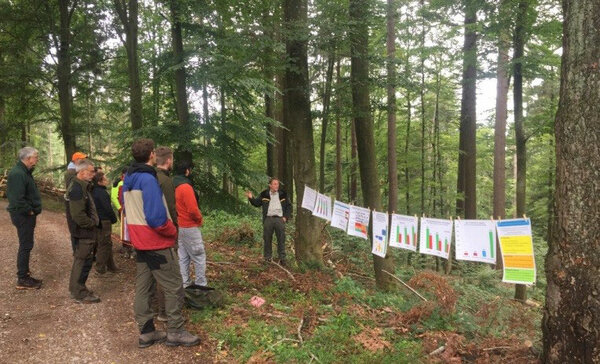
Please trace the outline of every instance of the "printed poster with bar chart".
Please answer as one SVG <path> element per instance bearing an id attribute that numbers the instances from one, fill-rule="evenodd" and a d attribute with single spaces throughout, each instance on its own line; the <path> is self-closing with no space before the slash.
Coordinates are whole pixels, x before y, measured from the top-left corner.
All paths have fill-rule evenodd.
<path id="1" fill-rule="evenodd" d="M 350 205 L 336 200 L 334 203 L 333 211 L 331 219 L 331 226 L 342 230 L 347 231 L 348 224 L 350 211 Z"/>
<path id="2" fill-rule="evenodd" d="M 347 232 L 348 235 L 359 237 L 368 240 L 368 228 L 370 216 L 370 211 L 369 209 L 356 206 L 350 206 L 350 211 Z"/>
<path id="3" fill-rule="evenodd" d="M 451 220 L 428 218 L 420 218 L 420 253 L 430 255 L 432 255 L 448 259 L 450 250 L 453 222 Z"/>
<path id="4" fill-rule="evenodd" d="M 318 192 L 313 210 L 313 216 L 315 216 L 329 221 L 332 217 L 331 198 Z"/>
<path id="5" fill-rule="evenodd" d="M 501 249 L 503 261 L 503 282 L 519 284 L 534 284 L 536 280 L 536 270 L 533 247 L 531 227 L 530 219 L 513 219 L 509 220 L 496 221 L 496 227 Z"/>
<path id="6" fill-rule="evenodd" d="M 316 200 L 317 196 L 317 191 L 305 185 L 304 190 L 303 198 L 301 207 L 311 211 L 312 212 L 315 205 Z"/>
<path id="7" fill-rule="evenodd" d="M 407 249 L 416 252 L 417 248 L 417 241 L 418 219 L 416 216 L 411 216 L 392 214 L 391 219 L 389 246 L 398 248 Z"/>
<path id="8" fill-rule="evenodd" d="M 496 264 L 496 230 L 494 221 L 490 220 L 455 220 L 454 222 L 456 249 L 456 260 L 462 260 Z"/>
<path id="9" fill-rule="evenodd" d="M 380 212 L 373 211 L 372 249 L 372 253 L 381 257 L 385 258 L 387 249 L 388 225 L 388 214 Z"/>

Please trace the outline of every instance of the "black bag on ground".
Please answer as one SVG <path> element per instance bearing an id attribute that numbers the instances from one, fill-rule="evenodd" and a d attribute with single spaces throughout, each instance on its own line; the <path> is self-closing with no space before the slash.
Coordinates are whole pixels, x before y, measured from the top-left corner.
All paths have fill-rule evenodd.
<path id="1" fill-rule="evenodd" d="M 192 309 L 199 310 L 210 307 L 216 308 L 224 306 L 224 295 L 219 291 L 212 287 L 195 285 L 191 285 L 185 288 L 185 302 L 187 307 Z"/>

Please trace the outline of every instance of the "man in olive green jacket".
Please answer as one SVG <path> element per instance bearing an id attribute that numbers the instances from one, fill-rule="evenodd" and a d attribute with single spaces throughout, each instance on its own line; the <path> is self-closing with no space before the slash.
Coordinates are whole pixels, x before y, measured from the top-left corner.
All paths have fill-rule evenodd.
<path id="1" fill-rule="evenodd" d="M 95 173 L 93 163 L 86 159 L 79 161 L 76 167 L 77 175 L 72 180 L 67 192 L 67 196 L 69 200 L 69 210 L 73 224 L 72 229 L 75 246 L 74 259 L 70 279 L 69 290 L 73 299 L 80 303 L 95 303 L 100 302 L 99 298 L 93 295 L 91 291 L 87 289 L 86 282 L 93 263 L 93 255 L 97 244 L 96 235 L 96 228 L 99 224 L 99 219 L 93 197 L 91 193 L 92 186 L 91 183 Z"/>
<path id="2" fill-rule="evenodd" d="M 38 152 L 35 148 L 29 147 L 24 147 L 19 152 L 19 161 L 13 169 L 8 173 L 7 188 L 7 195 L 9 203 L 7 210 L 9 211 L 12 223 L 16 227 L 19 240 L 19 247 L 17 257 L 17 289 L 37 289 L 41 287 L 42 281 L 31 277 L 29 269 L 30 254 L 34 244 L 34 231 L 36 223 L 36 216 L 41 213 L 42 209 L 41 197 L 32 175 L 33 170 L 38 161 Z"/>

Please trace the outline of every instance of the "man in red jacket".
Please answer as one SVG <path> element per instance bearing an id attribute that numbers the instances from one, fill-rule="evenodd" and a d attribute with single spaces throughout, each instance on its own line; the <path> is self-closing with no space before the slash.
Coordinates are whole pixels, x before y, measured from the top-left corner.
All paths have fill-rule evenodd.
<path id="1" fill-rule="evenodd" d="M 190 346 L 199 344 L 200 340 L 197 336 L 191 334 L 184 329 L 184 319 L 182 315 L 183 297 L 181 276 L 178 271 L 177 255 L 173 248 L 177 232 L 176 228 L 169 216 L 165 200 L 157 179 L 156 171 L 153 167 L 155 161 L 154 142 L 150 139 L 138 139 L 133 143 L 132 152 L 135 162 L 130 166 L 123 183 L 124 210 L 127 216 L 127 225 L 132 243 L 136 251 L 136 289 L 134 307 L 135 317 L 141 333 L 137 345 L 142 348 L 150 346 L 155 343 L 165 341 L 167 346 Z M 150 302 L 150 296 L 157 281 L 164 290 L 167 318 L 167 333 L 155 330 Z"/>
<path id="2" fill-rule="evenodd" d="M 179 249 L 178 247 L 179 263 L 184 288 L 193 284 L 192 283 L 189 272 L 190 261 L 194 263 L 195 271 L 195 279 L 194 284 L 202 286 L 206 286 L 207 284 L 205 272 L 206 268 L 206 255 L 202 235 L 200 229 L 203 223 L 203 218 L 198 206 L 198 199 L 189 178 L 192 166 L 191 162 L 187 161 L 182 161 L 177 164 L 176 175 L 173 180 L 175 188 L 175 197 L 179 228 L 178 239 Z"/>

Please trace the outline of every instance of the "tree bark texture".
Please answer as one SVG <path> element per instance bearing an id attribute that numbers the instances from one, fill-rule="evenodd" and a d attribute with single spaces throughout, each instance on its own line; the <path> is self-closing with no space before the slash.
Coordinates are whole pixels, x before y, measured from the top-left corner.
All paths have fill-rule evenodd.
<path id="1" fill-rule="evenodd" d="M 309 211 L 301 208 L 301 201 L 305 185 L 316 186 L 316 169 L 314 151 L 313 130 L 310 109 L 307 51 L 308 41 L 307 6 L 306 0 L 284 0 L 284 16 L 286 28 L 286 48 L 288 59 L 288 66 L 285 72 L 285 92 L 284 100 L 286 117 L 292 130 L 294 162 L 294 178 L 297 192 L 296 217 L 296 235 L 294 241 L 296 258 L 299 262 L 313 264 L 322 265 L 323 258 L 322 247 L 319 239 L 320 235 L 320 230 L 315 219 Z"/>
<path id="2" fill-rule="evenodd" d="M 377 162 L 375 152 L 374 128 L 370 110 L 369 89 L 368 30 L 367 22 L 370 5 L 369 0 L 349 0 L 349 7 L 350 20 L 353 25 L 349 32 L 351 51 L 351 82 L 354 118 L 357 137 L 357 145 L 363 202 L 364 206 L 382 212 L 382 208 L 377 168 Z M 385 258 L 373 255 L 376 284 L 379 289 L 389 289 L 392 284 L 391 278 L 382 271 L 394 272 L 393 256 L 389 255 Z"/>
<path id="3" fill-rule="evenodd" d="M 327 66 L 325 88 L 323 96 L 322 133 L 321 131 L 320 146 L 319 180 L 319 189 L 322 193 L 325 188 L 325 154 L 327 130 L 329 122 L 330 108 L 333 74 L 335 62 L 335 44 L 332 44 L 331 54 L 329 56 L 327 62 Z"/>
<path id="4" fill-rule="evenodd" d="M 335 195 L 337 200 L 341 200 L 343 187 L 342 182 L 342 146 L 341 123 L 341 119 L 340 115 L 341 111 L 341 89 L 340 62 L 339 57 L 336 64 L 336 164 L 335 187 Z"/>
<path id="5" fill-rule="evenodd" d="M 542 325 L 544 346 L 543 359 L 544 363 L 600 363 L 600 238 L 600 186 L 598 175 L 600 168 L 600 39 L 600 3 L 596 0 L 563 0 L 563 46 L 559 106 L 555 122 L 556 152 L 556 185 L 555 198 L 556 214 L 553 235 L 546 258 L 547 291 Z"/>

